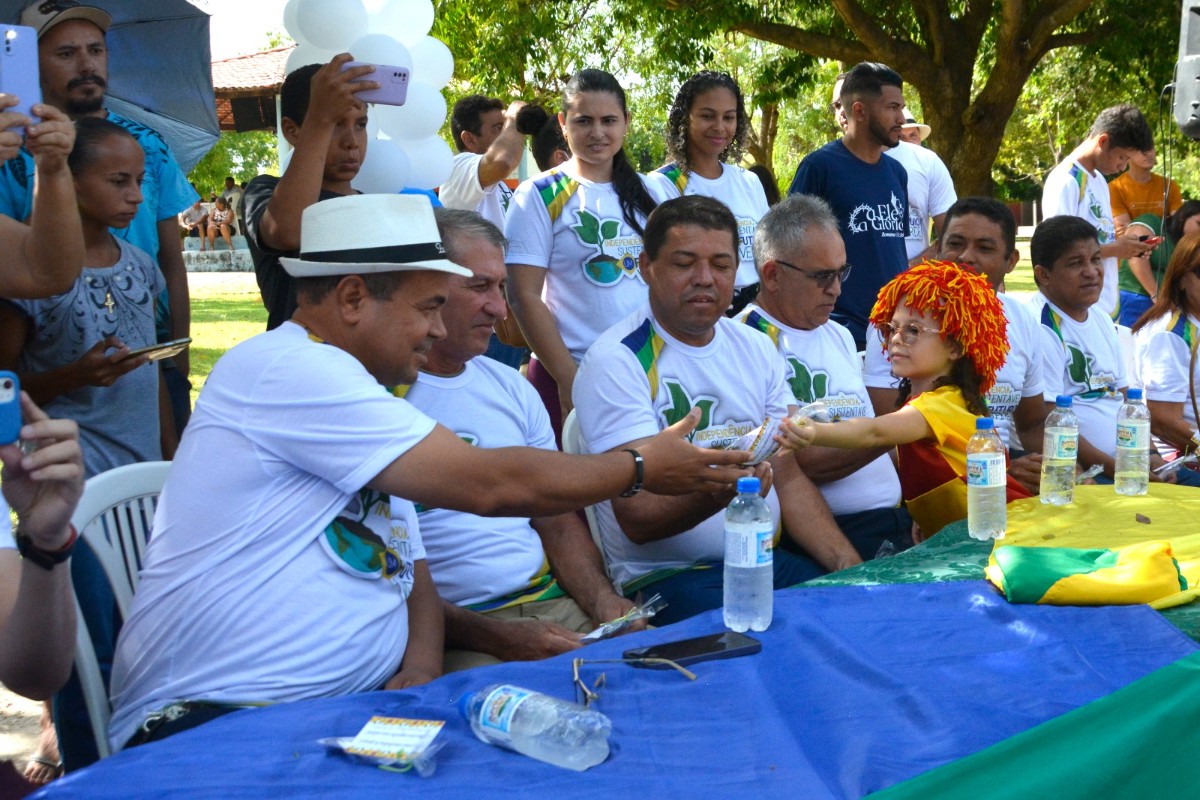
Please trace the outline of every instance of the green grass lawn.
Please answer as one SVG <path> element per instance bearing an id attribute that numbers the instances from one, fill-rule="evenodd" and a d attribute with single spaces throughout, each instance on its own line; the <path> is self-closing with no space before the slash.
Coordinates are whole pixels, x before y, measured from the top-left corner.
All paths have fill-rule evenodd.
<path id="1" fill-rule="evenodd" d="M 190 278 L 191 302 L 191 362 L 192 400 L 193 404 L 215 362 L 224 352 L 236 344 L 265 330 L 267 315 L 262 305 L 252 274 L 231 276 L 223 273 L 224 280 L 215 279 L 209 274 L 192 274 Z"/>

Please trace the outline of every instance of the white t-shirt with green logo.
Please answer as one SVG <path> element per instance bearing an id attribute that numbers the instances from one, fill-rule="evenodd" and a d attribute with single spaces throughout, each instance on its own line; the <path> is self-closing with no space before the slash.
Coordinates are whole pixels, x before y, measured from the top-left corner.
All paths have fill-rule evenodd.
<path id="1" fill-rule="evenodd" d="M 688 174 L 683 196 L 699 195 L 714 198 L 724 203 L 733 213 L 737 219 L 739 231 L 739 266 L 735 281 L 735 288 L 739 289 L 759 282 L 752 251 L 753 237 L 759 221 L 770 208 L 761 182 L 754 174 L 738 166 L 722 163 L 722 175 L 716 179 L 709 179 L 694 173 Z M 668 198 L 681 196 L 678 187 L 667 175 L 657 171 L 645 176 L 648 182 L 655 187 L 655 194 L 661 194 Z"/>
<path id="2" fill-rule="evenodd" d="M 786 326 L 755 304 L 750 304 L 736 319 L 754 330 L 758 330 L 775 343 L 786 364 L 786 379 L 799 407 L 818 400 L 825 403 L 834 419 L 846 419 L 875 416 L 862 378 L 861 363 L 848 329 L 831 321 L 812 330 L 800 330 Z M 846 514 L 897 506 L 901 499 L 901 487 L 892 459 L 886 453 L 846 477 L 818 486 L 834 514 Z"/>
<path id="3" fill-rule="evenodd" d="M 562 340 L 577 363 L 601 333 L 647 301 L 647 290 L 637 263 L 642 249 L 641 238 L 624 220 L 618 196 L 611 183 L 595 183 L 559 168 L 522 182 L 515 191 L 505 221 L 505 234 L 509 241 L 506 263 L 532 266 L 547 270 L 542 298 L 557 321 Z"/>
<path id="4" fill-rule="evenodd" d="M 783 418 L 795 401 L 784 379 L 784 362 L 767 338 L 725 317 L 718 321 L 712 341 L 701 347 L 688 346 L 668 335 L 645 306 L 604 333 L 584 358 L 575 382 L 573 394 L 584 453 L 602 453 L 656 433 L 685 416 L 694 405 L 702 408 L 704 415 L 691 440 L 702 448 L 724 448 L 769 418 Z M 605 555 L 612 575 L 619 585 L 659 568 L 676 568 L 723 560 L 723 512 L 718 512 L 690 530 L 662 540 L 642 545 L 632 543 L 618 526 L 609 501 L 596 506 Z M 766 500 L 779 520 L 779 502 L 772 488 Z"/>

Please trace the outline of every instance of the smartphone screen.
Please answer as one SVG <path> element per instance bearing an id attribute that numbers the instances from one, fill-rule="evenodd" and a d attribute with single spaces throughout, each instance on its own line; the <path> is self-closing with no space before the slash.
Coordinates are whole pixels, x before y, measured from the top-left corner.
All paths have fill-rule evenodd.
<path id="1" fill-rule="evenodd" d="M 0 93 L 16 96 L 19 101 L 17 105 L 7 110 L 24 114 L 33 121 L 38 121 L 31 113 L 31 106 L 41 102 L 36 31 L 32 28 L 24 26 L 0 25 Z"/>
<path id="2" fill-rule="evenodd" d="M 624 652 L 624 658 L 661 658 L 670 660 L 682 665 L 708 660 L 736 657 L 761 652 L 761 642 L 743 634 L 730 631 L 695 638 L 664 643 L 631 650 Z M 668 666 L 651 664 L 643 666 L 661 668 L 670 668 Z"/>

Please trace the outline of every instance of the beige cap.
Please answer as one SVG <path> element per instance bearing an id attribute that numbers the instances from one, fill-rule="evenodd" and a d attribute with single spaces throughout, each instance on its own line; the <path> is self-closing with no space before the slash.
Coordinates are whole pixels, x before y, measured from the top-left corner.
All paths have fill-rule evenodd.
<path id="1" fill-rule="evenodd" d="M 111 15 L 98 7 L 83 5 L 73 0 L 38 0 L 25 8 L 21 13 L 20 24 L 34 29 L 39 39 L 57 24 L 73 19 L 81 19 L 94 23 L 102 32 L 106 33 L 112 21 Z"/>

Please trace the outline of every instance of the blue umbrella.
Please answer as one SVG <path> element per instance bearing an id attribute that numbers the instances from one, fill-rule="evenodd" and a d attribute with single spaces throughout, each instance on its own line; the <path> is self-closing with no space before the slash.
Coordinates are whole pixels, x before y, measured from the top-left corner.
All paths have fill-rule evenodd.
<path id="1" fill-rule="evenodd" d="M 184 173 L 189 172 L 217 141 L 219 133 L 211 74 L 208 14 L 185 0 L 81 0 L 81 5 L 95 5 L 111 14 L 113 22 L 107 33 L 108 59 L 108 91 L 105 106 L 116 113 L 157 130 L 167 141 Z M 32 0 L 0 0 L 0 20 L 17 25 L 21 12 Z"/>

